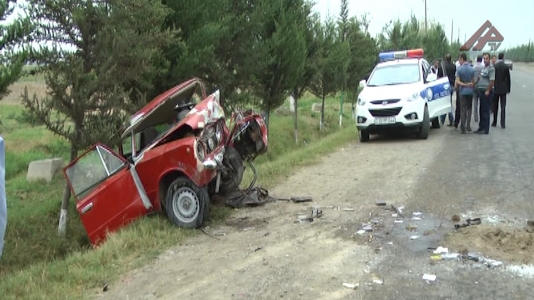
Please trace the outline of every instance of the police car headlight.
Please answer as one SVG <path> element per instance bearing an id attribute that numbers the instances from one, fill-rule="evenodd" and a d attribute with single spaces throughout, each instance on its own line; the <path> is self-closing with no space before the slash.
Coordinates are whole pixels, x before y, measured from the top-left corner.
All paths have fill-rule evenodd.
<path id="1" fill-rule="evenodd" d="M 365 101 L 360 98 L 358 98 L 357 104 L 360 106 L 362 106 L 366 104 L 366 101 Z"/>
<path id="2" fill-rule="evenodd" d="M 409 102 L 414 101 L 419 99 L 420 97 L 419 93 L 415 93 L 413 94 L 407 98 L 408 103 Z"/>

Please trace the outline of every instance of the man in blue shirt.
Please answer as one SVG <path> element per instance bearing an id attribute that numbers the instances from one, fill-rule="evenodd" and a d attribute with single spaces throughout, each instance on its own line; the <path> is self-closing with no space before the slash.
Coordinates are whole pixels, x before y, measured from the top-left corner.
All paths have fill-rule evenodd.
<path id="1" fill-rule="evenodd" d="M 456 75 L 455 86 L 457 87 L 460 98 L 460 123 L 461 133 L 464 134 L 471 130 L 470 123 L 471 123 L 472 103 L 474 90 L 475 80 L 475 72 L 468 62 L 467 57 L 465 53 L 461 53 L 459 58 L 460 66 L 456 71 Z"/>
<path id="2" fill-rule="evenodd" d="M 491 65 L 490 60 L 490 54 L 486 52 L 483 55 L 484 67 L 481 71 L 480 76 L 477 82 L 477 87 L 480 97 L 480 119 L 479 128 L 476 133 L 483 134 L 489 134 L 490 120 L 490 100 L 493 99 L 493 87 L 495 79 L 495 68 Z"/>
<path id="3" fill-rule="evenodd" d="M 5 189 L 5 151 L 3 138 L 0 135 L 0 257 L 1 259 L 4 242 L 4 237 L 7 224 L 7 207 Z"/>

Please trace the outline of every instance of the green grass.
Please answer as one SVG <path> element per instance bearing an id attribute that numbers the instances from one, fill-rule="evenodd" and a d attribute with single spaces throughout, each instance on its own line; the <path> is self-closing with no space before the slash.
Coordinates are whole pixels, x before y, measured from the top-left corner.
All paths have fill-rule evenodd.
<path id="1" fill-rule="evenodd" d="M 16 105 L 3 105 L 0 101 L 0 134 L 4 137 L 6 145 L 8 213 L 8 225 L 4 252 L 0 264 L 0 293 L 2 299 L 75 299 L 92 296 L 91 289 L 101 287 L 103 283 L 113 281 L 126 271 L 142 265 L 167 248 L 195 235 L 199 231 L 176 228 L 161 214 L 140 219 L 128 227 L 112 235 L 101 247 L 94 249 L 90 246 L 72 201 L 69 214 L 67 236 L 62 238 L 57 236 L 57 223 L 64 182 L 62 175 L 57 175 L 52 182 L 27 183 L 25 178 L 28 165 L 32 160 L 53 157 L 67 158 L 68 144 L 42 127 L 20 123 L 22 108 Z M 294 143 L 293 117 L 285 108 L 271 115 L 268 153 L 258 158 L 255 163 L 258 173 L 258 186 L 271 187 L 281 182 L 296 168 L 316 161 L 319 157 L 356 138 L 354 122 L 350 117 L 350 105 L 345 105 L 343 127 L 339 128 L 339 99 L 328 99 L 325 117 L 326 128 L 319 132 L 319 114 L 311 114 L 311 104 L 320 101 L 312 96 L 299 101 L 299 144 Z M 232 209 L 216 207 L 212 211 L 207 225 L 216 225 L 233 213 Z M 251 177 L 247 171 L 244 181 L 245 186 Z"/>

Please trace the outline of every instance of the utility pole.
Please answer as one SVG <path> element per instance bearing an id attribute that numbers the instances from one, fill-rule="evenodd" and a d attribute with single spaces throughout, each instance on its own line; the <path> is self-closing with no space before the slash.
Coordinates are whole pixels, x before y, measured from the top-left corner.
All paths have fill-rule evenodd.
<path id="1" fill-rule="evenodd" d="M 428 29 L 427 18 L 427 0 L 424 0 L 425 6 L 425 32 L 426 34 Z"/>
<path id="2" fill-rule="evenodd" d="M 454 24 L 454 20 L 452 20 L 451 25 L 451 32 L 450 43 L 452 46 L 453 40 L 453 36 Z"/>

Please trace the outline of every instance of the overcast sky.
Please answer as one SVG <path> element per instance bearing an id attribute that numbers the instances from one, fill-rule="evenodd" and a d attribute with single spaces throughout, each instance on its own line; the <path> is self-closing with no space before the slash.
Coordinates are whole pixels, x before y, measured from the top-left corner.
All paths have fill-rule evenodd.
<path id="1" fill-rule="evenodd" d="M 449 39 L 451 35 L 451 24 L 454 23 L 453 37 L 456 41 L 460 29 L 460 42 L 463 43 L 475 33 L 486 20 L 490 21 L 493 25 L 503 36 L 504 40 L 499 50 L 518 45 L 528 43 L 529 39 L 534 42 L 534 0 L 447 0 L 443 1 L 437 0 L 427 0 L 427 12 L 428 20 L 434 20 L 442 24 Z M 370 22 L 369 31 L 374 36 L 380 32 L 385 24 L 390 20 L 399 18 L 401 21 L 408 20 L 412 13 L 424 22 L 425 0 L 349 0 L 349 16 L 360 16 L 365 12 L 369 13 Z M 340 11 L 340 0 L 315 0 L 315 10 L 320 13 L 323 20 L 329 14 L 337 18 Z M 489 46 L 485 46 L 484 50 L 489 50 Z"/>

